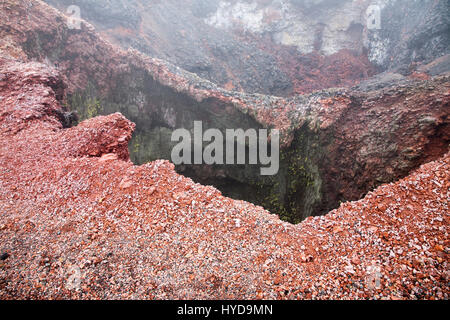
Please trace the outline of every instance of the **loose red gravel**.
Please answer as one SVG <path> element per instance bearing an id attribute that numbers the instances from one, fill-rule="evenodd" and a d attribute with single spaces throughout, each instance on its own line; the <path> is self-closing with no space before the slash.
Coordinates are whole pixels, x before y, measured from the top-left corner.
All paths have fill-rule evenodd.
<path id="1" fill-rule="evenodd" d="M 176 173 L 173 165 L 166 161 L 158 161 L 137 167 L 129 161 L 127 148 L 134 126 L 119 113 L 88 120 L 73 128 L 63 129 L 57 117 L 61 110 L 57 97 L 60 84 L 56 75 L 46 66 L 35 63 L 22 63 L 0 60 L 0 252 L 8 254 L 0 262 L 0 299 L 308 299 L 448 299 L 448 287 L 450 154 L 437 161 L 425 165 L 401 181 L 380 187 L 358 202 L 346 203 L 326 216 L 310 218 L 298 225 L 290 225 L 256 205 L 223 197 L 215 188 L 198 184 Z"/>

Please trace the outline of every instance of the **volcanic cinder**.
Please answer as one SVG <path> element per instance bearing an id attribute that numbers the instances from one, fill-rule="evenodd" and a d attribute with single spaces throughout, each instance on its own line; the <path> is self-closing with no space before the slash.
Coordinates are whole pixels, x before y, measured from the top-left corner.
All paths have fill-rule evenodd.
<path id="1" fill-rule="evenodd" d="M 426 2 L 424 15 L 418 17 L 418 7 L 410 5 L 411 15 L 426 22 L 424 29 L 417 30 L 399 18 L 393 28 L 417 31 L 381 52 L 397 55 L 402 62 L 377 61 L 384 72 L 374 76 L 368 74 L 344 88 L 328 88 L 329 84 L 319 83 L 320 91 L 306 90 L 284 92 L 280 97 L 234 91 L 219 81 L 210 82 L 169 62 L 149 56 L 147 50 L 126 49 L 103 39 L 114 25 L 100 31 L 100 20 L 81 21 L 81 29 L 69 29 L 66 15 L 39 0 L 1 1 L 0 6 L 0 299 L 324 299 L 383 299 L 448 299 L 449 210 L 448 205 L 450 181 L 449 126 L 450 83 L 448 45 L 441 31 L 447 27 L 440 1 Z M 194 121 L 202 121 L 204 128 L 278 129 L 280 133 L 280 173 L 266 178 L 253 166 L 174 166 L 169 160 L 171 132 L 179 128 L 193 129 Z M 230 1 L 230 5 L 219 4 L 199 14 L 204 25 L 234 37 L 264 38 L 264 29 L 269 25 L 278 33 L 284 26 L 249 23 L 248 17 L 259 17 L 258 9 L 269 13 L 260 1 L 245 6 L 239 1 Z M 345 50 L 328 41 L 326 28 L 315 37 L 311 53 L 321 62 Z M 310 49 L 296 46 L 294 34 L 258 43 L 287 52 Z M 244 34 L 222 19 L 236 6 L 248 14 L 237 22 L 248 27 Z M 384 14 L 394 15 L 406 4 L 402 1 L 385 1 Z M 303 1 L 293 13 L 307 5 L 312 11 L 336 1 Z M 438 21 L 430 42 L 413 40 L 424 39 L 430 17 Z M 139 19 L 130 19 L 129 32 L 139 29 Z M 373 64 L 370 45 L 364 55 Z M 251 90 L 246 90 L 266 93 L 258 84 Z M 129 1 L 131 5 L 144 6 L 144 1 Z M 381 31 L 376 37 L 390 37 Z M 283 54 L 270 53 L 283 60 Z M 50 1 L 63 6 L 64 1 Z M 359 34 L 354 26 L 351 34 Z"/>

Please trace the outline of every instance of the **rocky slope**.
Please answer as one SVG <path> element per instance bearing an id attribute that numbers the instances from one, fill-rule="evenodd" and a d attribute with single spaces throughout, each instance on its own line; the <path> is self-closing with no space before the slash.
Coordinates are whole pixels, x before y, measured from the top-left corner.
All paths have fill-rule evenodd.
<path id="1" fill-rule="evenodd" d="M 125 48 L 135 48 L 145 53 L 168 61 L 228 89 L 284 96 L 301 93 L 308 93 L 318 89 L 341 86 L 350 86 L 380 71 L 396 71 L 406 75 L 414 71 L 418 64 L 430 62 L 436 58 L 449 53 L 450 15 L 448 1 L 370 0 L 346 1 L 338 0 L 311 1 L 293 0 L 229 0 L 188 0 L 181 3 L 175 0 L 157 1 L 144 1 L 134 0 L 108 1 L 82 0 L 75 3 L 81 8 L 81 17 L 92 23 L 103 36 Z M 380 29 L 371 27 L 366 11 L 370 5 L 377 5 L 380 9 L 379 23 Z M 74 4 L 72 0 L 46 0 L 65 13 L 69 6 Z"/>
<path id="2" fill-rule="evenodd" d="M 0 62 L 0 174 L 0 251 L 0 299 L 7 299 L 158 299 L 181 298 L 230 299 L 363 298 L 382 299 L 448 299 L 449 209 L 450 155 L 423 166 L 408 177 L 394 184 L 382 186 L 357 203 L 346 203 L 326 216 L 311 218 L 296 226 L 283 222 L 260 207 L 223 197 L 217 189 L 200 185 L 175 173 L 173 165 L 165 161 L 158 161 L 137 167 L 129 161 L 127 145 L 135 126 L 120 114 L 98 117 L 85 121 L 73 128 L 64 129 L 63 106 L 64 86 L 56 70 L 35 62 L 23 63 L 2 58 Z"/>
<path id="3" fill-rule="evenodd" d="M 134 50 L 123 51 L 102 40 L 88 23 L 82 22 L 80 30 L 68 29 L 67 18 L 40 1 L 6 1 L 1 4 L 1 54 L 6 57 L 29 61 L 40 61 L 59 71 L 68 92 L 62 104 L 77 112 L 82 120 L 101 114 L 121 112 L 136 124 L 136 132 L 130 146 L 133 162 L 138 163 L 159 159 L 170 159 L 171 133 L 176 128 L 192 129 L 194 120 L 202 120 L 206 129 L 217 128 L 223 131 L 228 128 L 276 128 L 281 130 L 282 140 L 280 173 L 272 177 L 262 177 L 257 166 L 183 166 L 176 169 L 199 182 L 218 186 L 225 195 L 259 204 L 289 221 L 298 222 L 311 215 L 323 214 L 336 207 L 343 201 L 359 199 L 379 185 L 397 180 L 424 163 L 438 158 L 447 152 L 450 132 L 448 115 L 450 95 L 448 74 L 431 78 L 426 72 L 438 69 L 447 61 L 445 57 L 422 67 L 421 71 L 409 77 L 391 73 L 384 73 L 351 89 L 332 89 L 290 98 L 284 98 L 228 91 L 164 61 L 146 56 Z M 63 113 L 63 118 L 69 121 L 72 115 Z M 27 16 L 27 25 L 19 22 Z"/>
<path id="4" fill-rule="evenodd" d="M 249 94 L 228 91 L 164 61 L 146 56 L 134 50 L 123 51 L 103 40 L 88 23 L 82 22 L 80 30 L 68 29 L 66 17 L 41 1 L 33 0 L 0 2 L 0 279 L 0 299 L 34 298 L 125 299 L 211 298 L 220 299 L 297 298 L 448 299 L 449 207 L 449 74 L 441 74 L 448 60 L 444 57 L 418 67 L 417 72 L 408 76 L 392 73 L 382 74 L 350 89 L 334 89 L 288 98 Z M 165 140 L 174 128 L 192 126 L 193 120 L 202 120 L 210 128 L 279 128 L 282 134 L 282 162 L 280 175 L 264 180 L 258 176 L 259 168 L 225 167 L 195 167 L 177 168 L 206 182 L 211 179 L 229 193 L 224 185 L 230 185 L 243 197 L 271 208 L 273 214 L 253 204 L 228 198 L 215 188 L 200 185 L 176 173 L 174 166 L 167 161 L 159 160 L 139 166 L 130 162 L 130 152 L 137 163 L 165 154 L 171 145 Z M 281 221 L 279 216 L 297 222 L 312 214 L 323 213 L 347 200 L 363 198 L 357 202 L 346 202 L 326 216 L 308 218 L 297 226 Z M 76 126 L 71 126 L 76 120 L 75 109 L 83 121 Z"/>

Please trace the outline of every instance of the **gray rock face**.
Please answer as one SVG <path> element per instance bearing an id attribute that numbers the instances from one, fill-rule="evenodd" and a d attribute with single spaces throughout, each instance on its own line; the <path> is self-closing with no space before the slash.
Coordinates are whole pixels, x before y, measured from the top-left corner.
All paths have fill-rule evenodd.
<path id="1" fill-rule="evenodd" d="M 142 52 L 168 61 L 228 89 L 240 91 L 286 96 L 330 87 L 351 85 L 373 74 L 369 61 L 383 71 L 392 71 L 406 75 L 418 64 L 425 63 L 449 53 L 450 33 L 449 1 L 369 0 L 356 1 L 344 0 L 191 0 L 180 2 L 175 0 L 155 1 L 123 0 L 108 1 L 82 0 L 75 3 L 81 8 L 81 17 L 92 23 L 110 40 L 126 48 L 133 47 Z M 370 5 L 379 7 L 379 28 L 369 28 L 367 11 Z M 321 61 L 342 51 L 348 49 L 355 58 L 344 55 L 337 58 L 339 67 L 328 71 L 323 65 L 336 64 L 334 59 Z M 65 13 L 67 7 L 73 4 L 73 0 L 45 0 Z M 363 61 L 359 71 L 349 75 L 341 65 L 356 66 L 355 60 Z M 318 75 L 328 78 L 336 73 L 337 80 L 327 81 Z"/>
<path id="2" fill-rule="evenodd" d="M 274 93 L 278 95 L 284 95 L 290 93 L 292 85 L 288 76 L 279 68 L 275 57 L 259 48 L 256 43 L 240 41 L 232 32 L 217 29 L 203 22 L 206 16 L 216 9 L 218 1 L 185 1 L 182 6 L 178 1 L 107 1 L 84 0 L 77 3 L 81 10 L 81 17 L 90 22 L 111 41 L 117 43 L 126 48 L 134 48 L 153 57 L 164 59 L 217 84 L 233 89 L 253 92 Z M 64 12 L 67 7 L 74 2 L 70 0 L 48 0 L 47 2 Z"/>
<path id="3" fill-rule="evenodd" d="M 406 74 L 410 73 L 415 67 L 418 64 L 428 63 L 446 54 L 450 53 L 450 0 L 439 1 L 429 0 L 420 1 L 402 0 L 387 1 L 381 13 L 381 28 L 378 30 L 373 30 L 369 31 L 367 44 L 369 49 L 369 58 L 375 63 L 382 67 L 383 70 L 388 70 Z"/>
<path id="4" fill-rule="evenodd" d="M 82 18 L 88 21 L 92 21 L 96 23 L 96 26 L 101 26 L 104 28 L 113 28 L 120 25 L 124 27 L 137 28 L 141 22 L 141 16 L 137 9 L 137 1 L 129 0 L 104 0 L 100 1 L 84 0 L 73 1 L 57 0 L 48 0 L 46 2 L 60 9 L 64 13 L 70 14 L 67 9 L 74 4 L 80 7 Z"/>

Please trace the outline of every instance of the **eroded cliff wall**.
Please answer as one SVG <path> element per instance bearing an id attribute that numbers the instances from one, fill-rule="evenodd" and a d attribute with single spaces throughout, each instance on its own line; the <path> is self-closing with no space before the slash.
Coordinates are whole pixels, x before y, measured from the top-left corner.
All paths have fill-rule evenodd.
<path id="1" fill-rule="evenodd" d="M 416 64 L 427 63 L 439 57 L 449 53 L 450 16 L 448 0 L 427 0 L 421 1 L 399 0 L 326 0 L 322 1 L 264 0 L 223 0 L 151 1 L 123 0 L 119 1 L 69 0 L 47 0 L 65 13 L 69 6 L 75 4 L 81 8 L 81 17 L 92 23 L 103 36 L 125 48 L 135 48 L 142 52 L 168 61 L 228 89 L 284 96 L 310 92 L 324 88 L 350 86 L 380 71 L 395 71 L 407 75 L 416 69 Z M 372 13 L 369 20 L 368 8 L 376 6 Z"/>

